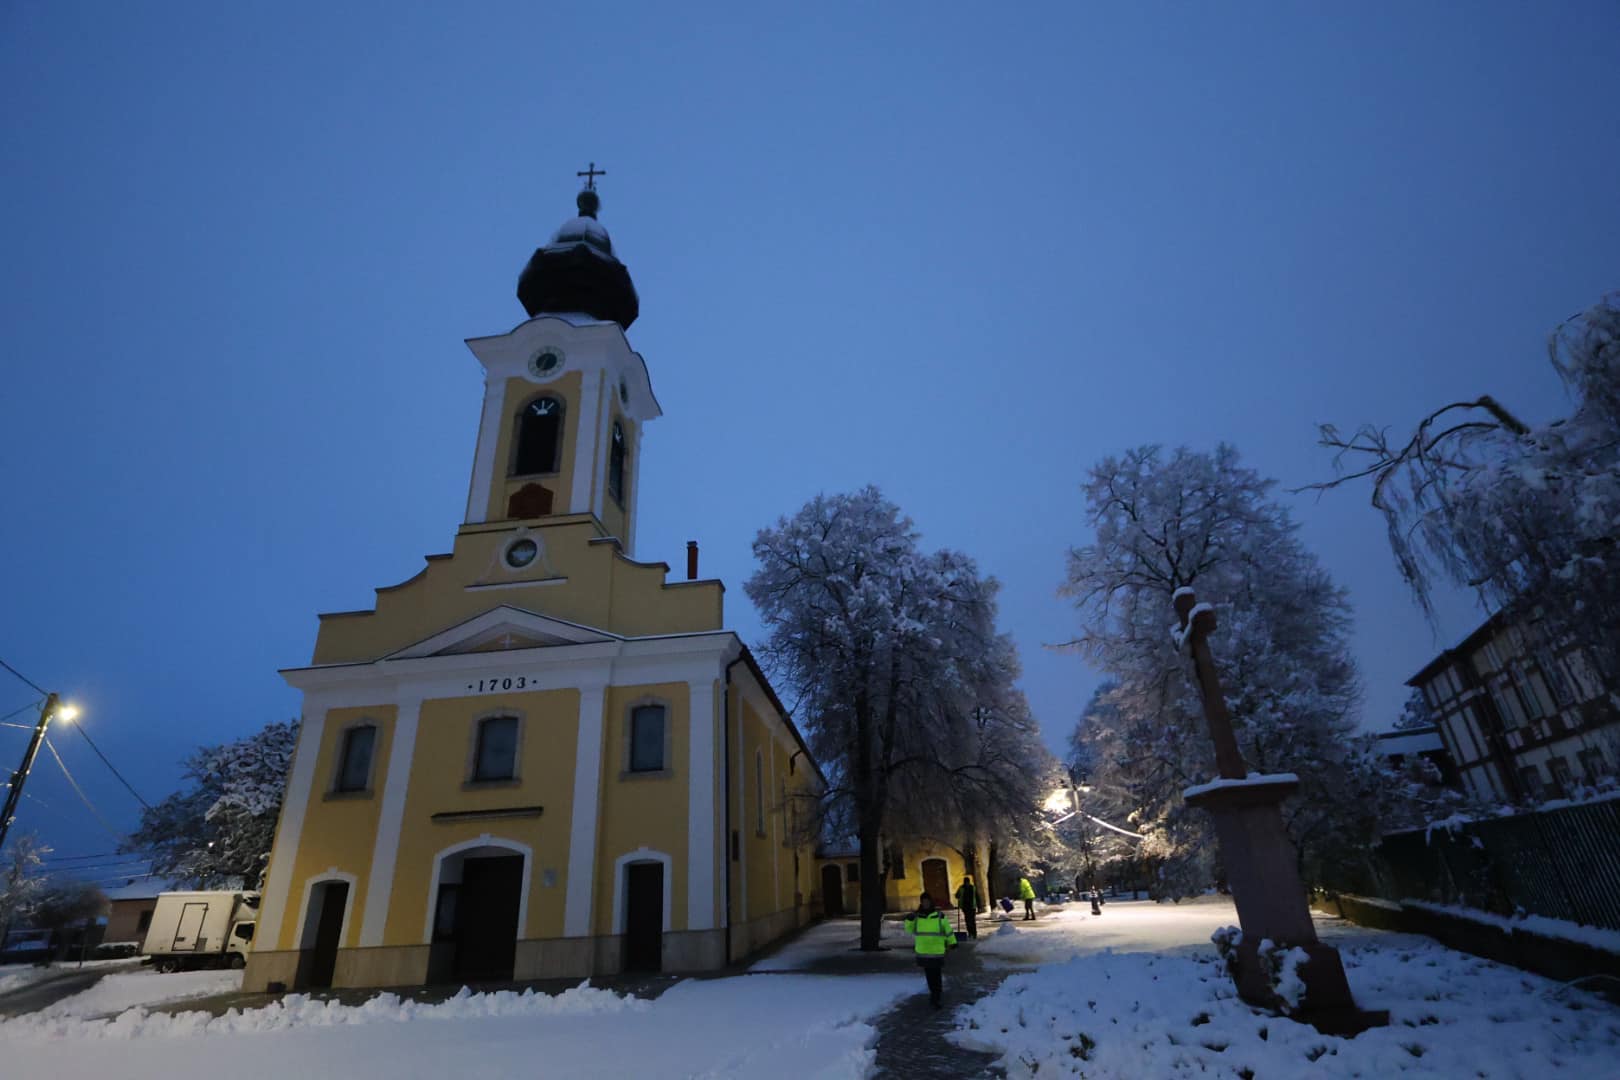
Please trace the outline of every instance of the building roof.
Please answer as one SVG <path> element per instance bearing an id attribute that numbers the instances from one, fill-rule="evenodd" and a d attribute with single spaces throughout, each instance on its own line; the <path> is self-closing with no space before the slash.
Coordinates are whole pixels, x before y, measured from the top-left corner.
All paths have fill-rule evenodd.
<path id="1" fill-rule="evenodd" d="M 1504 613 L 1497 610 L 1467 634 L 1453 647 L 1443 650 L 1406 681 L 1407 686 L 1419 687 L 1450 662 L 1466 659 L 1466 655 L 1504 625 L 1506 621 Z"/>
<path id="2" fill-rule="evenodd" d="M 577 197 L 578 215 L 567 220 L 557 229 L 549 243 L 536 250 L 518 279 L 517 296 L 531 318 L 543 314 L 582 313 L 629 328 L 639 314 L 639 300 L 626 266 L 615 256 L 608 231 L 596 220 L 601 201 L 595 189 L 582 190 Z"/>
<path id="3" fill-rule="evenodd" d="M 1426 727 L 1377 733 L 1376 750 L 1384 756 L 1407 755 L 1445 750 L 1444 744 L 1437 727 Z"/>

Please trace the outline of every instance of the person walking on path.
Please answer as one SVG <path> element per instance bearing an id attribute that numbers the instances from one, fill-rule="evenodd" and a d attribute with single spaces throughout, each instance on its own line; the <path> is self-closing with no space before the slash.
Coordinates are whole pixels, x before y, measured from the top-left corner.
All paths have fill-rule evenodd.
<path id="1" fill-rule="evenodd" d="M 955 894 L 955 898 L 959 909 L 963 912 L 965 920 L 967 938 L 976 939 L 977 935 L 976 929 L 977 899 L 976 890 L 971 875 L 964 875 L 962 882 Z"/>
<path id="2" fill-rule="evenodd" d="M 941 1007 L 942 985 L 942 971 L 947 950 L 956 947 L 956 937 L 946 916 L 934 906 L 933 900 L 926 891 L 919 896 L 918 910 L 904 920 L 904 930 L 915 937 L 914 947 L 917 963 L 924 969 L 931 1005 L 937 1009 Z"/>
<path id="3" fill-rule="evenodd" d="M 1035 892 L 1027 877 L 1019 877 L 1019 893 L 1024 905 L 1025 913 L 1023 917 L 1024 921 L 1033 921 L 1036 917 L 1034 911 Z"/>

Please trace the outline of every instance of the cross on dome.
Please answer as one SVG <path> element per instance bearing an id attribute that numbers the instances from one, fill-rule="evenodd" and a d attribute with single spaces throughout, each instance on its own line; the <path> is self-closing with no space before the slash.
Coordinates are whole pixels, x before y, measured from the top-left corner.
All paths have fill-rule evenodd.
<path id="1" fill-rule="evenodd" d="M 585 177 L 586 181 L 585 190 L 590 191 L 595 191 L 594 180 L 597 175 L 606 175 L 605 170 L 596 170 L 594 161 L 590 162 L 586 171 L 582 171 L 576 172 L 576 176 Z"/>

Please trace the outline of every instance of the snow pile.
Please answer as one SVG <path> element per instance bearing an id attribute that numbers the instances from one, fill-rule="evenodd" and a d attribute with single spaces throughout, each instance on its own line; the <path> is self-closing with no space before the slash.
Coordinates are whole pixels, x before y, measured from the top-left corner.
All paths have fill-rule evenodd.
<path id="1" fill-rule="evenodd" d="M 1404 906 L 1465 919 L 1483 924 L 1496 926 L 1510 933 L 1526 933 L 1569 941 L 1620 954 L 1620 930 L 1601 928 L 1534 914 L 1509 917 L 1467 907 L 1408 899 L 1401 902 Z"/>
<path id="2" fill-rule="evenodd" d="M 152 1013 L 132 1007 L 106 1022 L 83 1022 L 81 1018 L 107 1009 L 71 1008 L 60 1012 L 52 1009 L 0 1023 L 0 1041 L 15 1038 L 156 1038 L 274 1032 L 300 1028 L 517 1017 L 568 1016 L 646 1010 L 651 1002 L 591 987 L 587 983 L 552 997 L 529 990 L 474 993 L 465 987 L 455 996 L 438 1004 L 407 1001 L 392 993 L 382 993 L 356 1006 L 292 993 L 261 1008 L 246 1010 L 231 1009 L 219 1017 L 200 1012 Z M 97 996 L 94 989 L 67 1001 Z M 239 987 L 241 973 L 222 973 L 231 976 Z"/>
<path id="3" fill-rule="evenodd" d="M 18 990 L 34 982 L 58 973 L 50 967 L 29 964 L 0 965 L 0 994 Z"/>
<path id="4" fill-rule="evenodd" d="M 268 1008 L 214 1018 L 195 1012 L 172 1017 L 132 1010 L 113 1021 L 31 1017 L 0 1024 L 0 1057 L 7 1075 L 163 1080 L 228 1073 L 232 1080 L 283 1080 L 287 1076 L 385 1076 L 392 1080 L 523 1077 L 580 1080 L 634 1076 L 774 1078 L 782 1076 L 861 1080 L 873 1067 L 876 1032 L 868 1020 L 920 986 L 917 975 L 833 977 L 770 975 L 684 981 L 651 1002 L 585 986 L 551 997 L 528 992 L 468 993 L 432 1006 L 408 1002 L 387 993 L 352 1007 L 292 995 Z"/>
<path id="5" fill-rule="evenodd" d="M 132 1008 L 236 992 L 241 989 L 242 971 L 201 971 L 161 974 L 152 969 L 109 974 L 88 989 L 52 1004 L 38 1014 L 45 1017 L 88 1017 L 115 1014 Z"/>
<path id="6" fill-rule="evenodd" d="M 41 980 L 72 973 L 77 970 L 104 967 L 130 967 L 136 962 L 129 958 L 90 960 L 80 964 L 73 962 L 57 965 L 14 964 L 0 965 L 0 994 L 5 994 L 25 987 Z"/>
<path id="7" fill-rule="evenodd" d="M 1243 779 L 1221 778 L 1185 788 L 1182 797 L 1189 800 L 1210 792 L 1229 788 L 1262 787 L 1277 784 L 1299 784 L 1299 776 L 1293 773 L 1263 774 L 1251 772 Z"/>
<path id="8" fill-rule="evenodd" d="M 1379 945 L 1344 946 L 1340 951 L 1359 1005 L 1391 1010 L 1391 1023 L 1350 1040 L 1322 1035 L 1310 1026 L 1244 1006 L 1215 957 L 1112 953 L 1082 957 L 1010 977 L 996 993 L 959 1012 L 953 1039 L 966 1048 L 998 1053 L 1009 1077 L 1083 1076 L 1094 1080 L 1207 1076 L 1296 1077 L 1614 1077 L 1620 1070 L 1620 1017 L 1599 999 L 1563 989 L 1558 984 L 1414 938 L 1397 937 Z"/>

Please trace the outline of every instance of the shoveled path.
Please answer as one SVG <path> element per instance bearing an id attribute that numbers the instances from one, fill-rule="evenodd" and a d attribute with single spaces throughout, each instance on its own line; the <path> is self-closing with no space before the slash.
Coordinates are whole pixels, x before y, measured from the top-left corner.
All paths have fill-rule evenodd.
<path id="1" fill-rule="evenodd" d="M 969 943 L 953 952 L 945 970 L 943 1007 L 936 1010 L 930 1005 L 920 969 L 918 973 L 919 993 L 904 999 L 874 1021 L 877 1031 L 875 1076 L 895 1080 L 935 1080 L 942 1077 L 967 1078 L 1002 1076 L 1001 1072 L 991 1067 L 998 1055 L 959 1048 L 945 1037 L 955 1028 L 954 1016 L 958 1007 L 972 1003 L 995 990 L 1011 972 L 1004 970 L 987 973 L 973 953 Z"/>
<path id="2" fill-rule="evenodd" d="M 1002 964 L 989 971 L 975 952 L 976 942 L 966 939 L 949 954 L 944 973 L 943 1007 L 936 1010 L 929 1004 L 923 972 L 915 963 L 909 938 L 885 928 L 885 949 L 874 953 L 861 952 L 857 948 L 837 949 L 790 968 L 800 974 L 850 976 L 889 974 L 914 975 L 917 989 L 871 1021 L 877 1032 L 874 1076 L 888 1080 L 929 1080 L 1002 1076 L 991 1066 L 998 1056 L 959 1048 L 945 1037 L 955 1028 L 954 1016 L 958 1008 L 972 1003 L 991 992 L 1014 970 Z M 858 937 L 858 920 L 846 919 L 851 938 Z M 772 971 L 769 959 L 754 966 L 754 972 Z"/>

